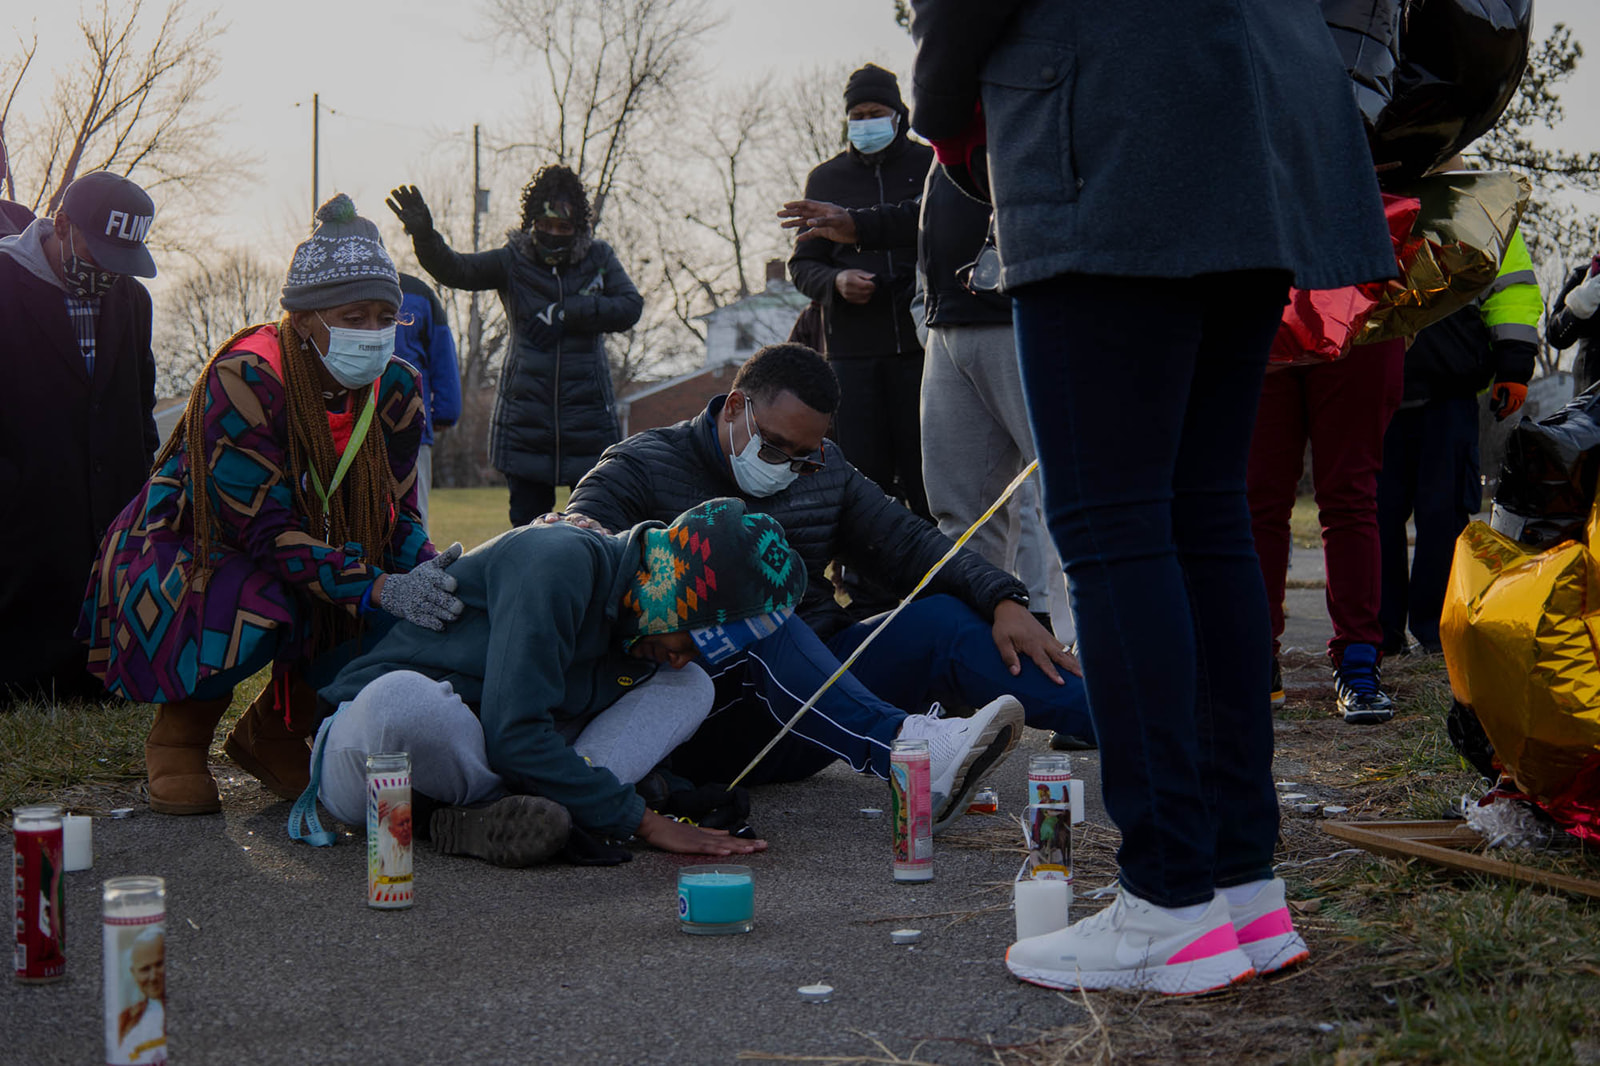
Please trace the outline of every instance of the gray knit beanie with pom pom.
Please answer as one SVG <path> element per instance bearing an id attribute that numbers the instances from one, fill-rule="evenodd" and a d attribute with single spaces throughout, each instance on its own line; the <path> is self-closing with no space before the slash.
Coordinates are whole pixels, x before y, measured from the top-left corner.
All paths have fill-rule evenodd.
<path id="1" fill-rule="evenodd" d="M 350 198 L 341 192 L 327 201 L 316 213 L 316 224 L 310 236 L 296 248 L 280 297 L 281 306 L 290 311 L 326 309 L 361 300 L 384 300 L 398 309 L 402 301 L 398 273 L 384 245 L 376 225 L 359 215 Z"/>

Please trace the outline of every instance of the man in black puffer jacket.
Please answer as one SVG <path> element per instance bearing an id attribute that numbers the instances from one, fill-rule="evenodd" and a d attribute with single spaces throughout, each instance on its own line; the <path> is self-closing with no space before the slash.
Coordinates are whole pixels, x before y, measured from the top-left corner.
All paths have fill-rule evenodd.
<path id="1" fill-rule="evenodd" d="M 510 327 L 509 354 L 501 374 L 489 441 L 491 463 L 508 478 L 511 525 L 520 527 L 553 507 L 557 485 L 573 485 L 596 461 L 601 452 L 620 437 L 603 334 L 628 330 L 639 320 L 644 302 L 608 244 L 593 237 L 588 200 L 575 173 L 555 164 L 541 169 L 522 193 L 522 229 L 509 232 L 505 246 L 481 253 L 456 253 L 433 227 L 430 211 L 415 186 L 394 189 L 388 202 L 412 237 L 418 261 L 437 282 L 453 288 L 498 291 Z"/>
<path id="2" fill-rule="evenodd" d="M 573 491 L 568 517 L 585 516 L 611 529 L 624 529 L 718 496 L 735 496 L 777 519 L 808 568 L 809 585 L 795 618 L 742 655 L 710 669 L 718 688 L 717 708 L 696 736 L 673 755 L 673 770 L 698 781 L 729 781 L 872 630 L 876 620 L 856 624 L 834 600 L 823 568 L 837 557 L 903 596 L 953 545 L 949 539 L 889 498 L 851 465 L 836 444 L 822 439 L 840 392 L 826 361 L 804 345 L 780 344 L 761 349 L 740 368 L 729 395 L 714 398 L 702 414 L 673 426 L 641 433 L 611 448 Z M 1076 661 L 1030 616 L 1023 584 L 964 549 L 935 576 L 924 597 L 911 604 L 751 775 L 754 782 L 796 780 L 844 757 L 854 769 L 887 776 L 889 746 L 896 737 L 926 735 L 933 750 L 936 794 L 944 748 L 963 747 L 935 815 L 940 826 L 966 808 L 962 800 L 1004 752 L 991 752 L 971 733 L 1003 733 L 1004 706 L 1014 695 L 1030 725 L 1092 736 Z M 982 709 L 970 719 L 931 721 L 921 714 L 934 699 Z"/>
<path id="3" fill-rule="evenodd" d="M 821 305 L 826 351 L 843 391 L 834 424 L 839 438 L 863 473 L 887 493 L 899 495 L 915 513 L 930 517 L 921 475 L 919 410 L 922 352 L 910 315 L 917 253 L 915 238 L 879 250 L 845 246 L 823 241 L 799 241 L 788 265 L 795 287 Z M 805 198 L 855 208 L 896 203 L 919 194 L 933 159 L 930 148 L 910 141 L 907 113 L 894 73 L 870 64 L 852 73 L 844 94 L 851 146 L 811 171 L 805 186 Z"/>

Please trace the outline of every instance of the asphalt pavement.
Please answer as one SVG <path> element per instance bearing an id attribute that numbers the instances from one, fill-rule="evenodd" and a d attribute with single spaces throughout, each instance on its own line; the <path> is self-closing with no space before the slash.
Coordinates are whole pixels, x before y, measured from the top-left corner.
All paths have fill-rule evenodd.
<path id="1" fill-rule="evenodd" d="M 173 1064 L 708 1064 L 733 1062 L 741 1050 L 798 1055 L 869 1054 L 872 1035 L 903 1055 L 925 1038 L 924 1058 L 942 1063 L 993 1063 L 981 1043 L 1022 1041 L 1083 1016 L 1058 994 L 1011 979 L 1002 962 L 1013 931 L 1008 892 L 1021 855 L 980 847 L 936 847 L 934 882 L 908 887 L 890 879 L 890 820 L 860 812 L 889 806 L 887 784 L 837 767 L 807 782 L 755 790 L 753 822 L 772 847 L 747 861 L 756 873 L 756 929 L 743 937 L 691 937 L 677 928 L 675 877 L 681 858 L 643 849 L 621 867 L 506 870 L 416 847 L 416 905 L 408 911 L 375 911 L 365 905 L 365 850 L 358 833 L 325 850 L 292 843 L 284 832 L 288 809 L 237 769 L 220 765 L 224 812 L 180 819 L 139 810 L 128 820 L 94 819 L 95 868 L 68 875 L 67 981 L 41 987 L 0 981 L 0 1063 L 17 1066 L 95 1063 L 103 1049 L 98 885 L 109 876 L 156 873 L 168 881 L 167 1018 Z M 1045 734 L 1032 731 L 996 775 L 1003 814 L 966 818 L 950 831 L 997 826 L 1023 803 L 1027 751 L 1044 749 Z M 1075 757 L 1093 820 L 1104 825 L 1094 756 Z M 835 987 L 830 1003 L 805 1003 L 796 990 L 819 982 Z M 889 933 L 904 926 L 924 931 L 920 944 L 893 946 Z M 1002 908 L 951 924 L 953 918 L 993 905 Z"/>
<path id="2" fill-rule="evenodd" d="M 874 1054 L 873 1037 L 903 1056 L 924 1039 L 923 1059 L 944 1064 L 994 1063 L 984 1044 L 1020 1042 L 1085 1016 L 1064 996 L 1011 979 L 1002 960 L 1015 928 L 1007 903 L 1021 854 L 987 847 L 937 846 L 934 882 L 908 887 L 890 878 L 890 821 L 860 811 L 890 806 L 886 783 L 836 767 L 807 782 L 755 789 L 753 821 L 771 850 L 745 860 L 756 872 L 756 929 L 743 937 L 690 937 L 677 929 L 675 883 L 682 858 L 640 848 L 627 866 L 594 869 L 555 865 L 517 871 L 416 848 L 416 905 L 407 911 L 375 911 L 365 905 L 365 850 L 358 829 L 327 850 L 291 843 L 284 829 L 289 808 L 231 765 L 219 764 L 224 812 L 180 819 L 138 811 L 128 820 L 94 819 L 95 868 L 68 875 L 68 980 L 35 987 L 0 980 L 0 1066 L 72 1066 L 103 1061 L 99 884 L 113 875 L 156 874 L 168 880 L 167 1013 L 173 1064 L 475 1064 L 712 1064 L 733 1062 L 742 1050 L 799 1056 Z M 1331 634 L 1323 603 L 1321 551 L 1295 549 L 1290 577 L 1306 586 L 1289 590 L 1285 647 L 1322 648 Z M 1027 754 L 1045 749 L 1045 733 L 1029 729 L 1022 745 L 992 779 L 1001 794 L 1000 816 L 968 816 L 951 833 L 1002 826 L 1024 803 Z M 1092 824 L 1108 825 L 1099 796 L 1097 756 L 1074 755 Z M 796 990 L 819 982 L 834 986 L 831 1002 L 804 1003 Z M 890 944 L 890 931 L 908 927 L 924 931 L 914 947 Z"/>

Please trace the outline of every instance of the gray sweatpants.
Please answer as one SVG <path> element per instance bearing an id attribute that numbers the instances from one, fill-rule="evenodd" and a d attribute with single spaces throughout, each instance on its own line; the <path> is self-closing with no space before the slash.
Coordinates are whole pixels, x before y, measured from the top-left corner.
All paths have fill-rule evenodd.
<path id="1" fill-rule="evenodd" d="M 336 820 L 357 825 L 365 819 L 366 759 L 369 753 L 405 751 L 411 754 L 413 789 L 447 805 L 468 805 L 498 798 L 506 792 L 498 776 L 491 770 L 480 721 L 448 684 L 415 672 L 401 670 L 374 679 L 321 726 L 316 743 L 323 748 L 319 799 Z M 699 666 L 691 664 L 677 671 L 663 666 L 650 680 L 633 688 L 590 721 L 571 746 L 593 764 L 607 768 L 624 784 L 636 783 L 697 730 L 710 711 L 715 692 L 711 680 Z"/>
<path id="2" fill-rule="evenodd" d="M 923 475 L 931 511 L 941 531 L 953 539 L 965 531 L 1036 454 L 1022 389 L 1012 327 L 997 325 L 932 326 L 926 345 L 921 397 Z M 1033 610 L 1053 613 L 1057 635 L 1064 643 L 1072 641 L 1071 610 L 1056 611 L 1052 607 L 1065 601 L 1064 575 L 1044 525 L 1035 478 L 1030 478 L 1013 498 L 1011 505 L 975 532 L 967 544 L 997 568 L 1016 573 L 1028 587 Z"/>

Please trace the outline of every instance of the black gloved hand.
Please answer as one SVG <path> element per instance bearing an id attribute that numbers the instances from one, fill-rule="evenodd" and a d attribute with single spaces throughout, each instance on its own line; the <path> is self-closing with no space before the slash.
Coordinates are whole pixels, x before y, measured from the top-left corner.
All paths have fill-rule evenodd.
<path id="1" fill-rule="evenodd" d="M 408 186 L 402 185 L 392 190 L 389 197 L 385 202 L 401 221 L 406 233 L 414 238 L 423 237 L 433 233 L 434 229 L 431 212 L 418 188 L 414 185 Z"/>
<path id="2" fill-rule="evenodd" d="M 744 826 L 750 812 L 749 792 L 743 787 L 728 788 L 720 784 L 708 784 L 690 789 L 683 789 L 670 793 L 658 809 L 659 813 L 689 819 L 704 829 L 734 829 Z"/>

